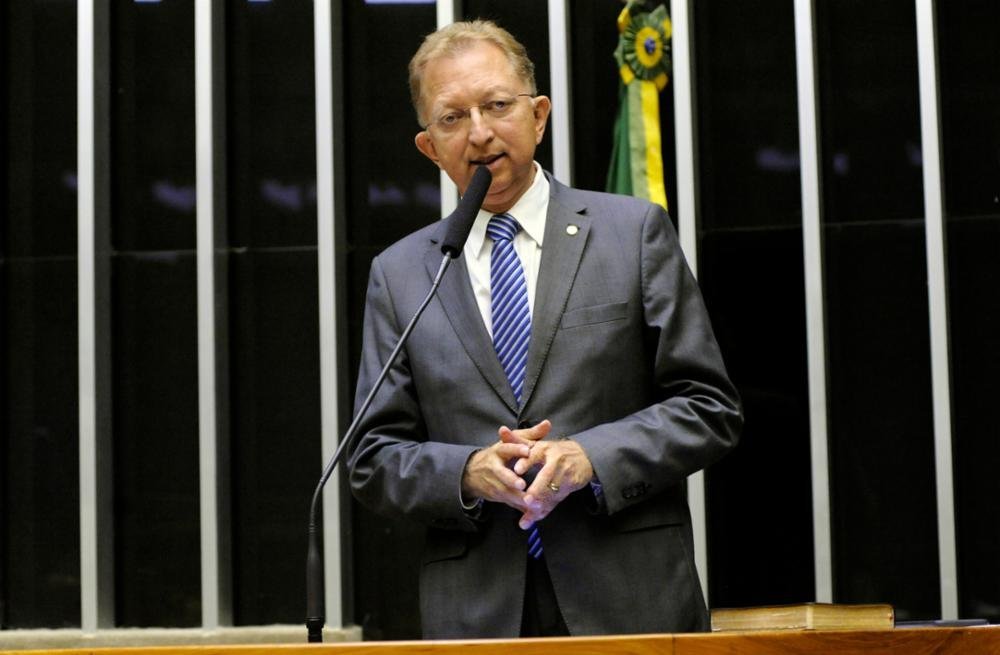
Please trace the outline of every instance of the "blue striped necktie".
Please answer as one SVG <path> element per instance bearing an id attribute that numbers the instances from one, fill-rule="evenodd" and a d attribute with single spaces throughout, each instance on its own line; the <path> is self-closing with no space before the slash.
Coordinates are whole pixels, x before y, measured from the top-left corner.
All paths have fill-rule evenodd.
<path id="1" fill-rule="evenodd" d="M 522 397 L 531 327 L 531 319 L 524 271 L 513 245 L 513 239 L 521 228 L 515 219 L 507 214 L 499 214 L 492 217 L 487 227 L 487 235 L 494 241 L 491 256 L 491 306 L 493 341 L 499 360 L 519 405 Z M 536 559 L 542 555 L 542 547 L 537 528 L 533 526 L 529 534 L 529 554 Z"/>

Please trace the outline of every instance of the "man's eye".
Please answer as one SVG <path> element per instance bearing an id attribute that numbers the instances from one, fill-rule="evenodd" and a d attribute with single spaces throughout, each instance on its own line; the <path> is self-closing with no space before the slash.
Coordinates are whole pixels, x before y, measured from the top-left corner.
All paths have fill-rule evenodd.
<path id="1" fill-rule="evenodd" d="M 495 112 L 502 112 L 506 110 L 510 105 L 510 101 L 503 99 L 497 99 L 499 100 L 494 100 L 487 103 L 486 108 L 488 111 Z"/>
<path id="2" fill-rule="evenodd" d="M 455 112 L 446 114 L 439 118 L 438 122 L 444 126 L 452 126 L 458 123 L 461 117 L 460 113 L 453 113 Z"/>

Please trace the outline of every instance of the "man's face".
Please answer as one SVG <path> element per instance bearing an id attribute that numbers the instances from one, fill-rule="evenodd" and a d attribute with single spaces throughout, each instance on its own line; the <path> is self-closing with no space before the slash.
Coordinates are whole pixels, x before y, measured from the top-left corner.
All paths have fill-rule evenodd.
<path id="1" fill-rule="evenodd" d="M 489 42 L 478 41 L 454 55 L 431 60 L 425 68 L 421 85 L 422 119 L 429 127 L 416 135 L 415 142 L 418 149 L 448 174 L 463 194 L 476 168 L 483 164 L 490 169 L 493 179 L 482 208 L 493 213 L 506 212 L 532 184 L 534 177 L 533 153 L 544 134 L 550 103 L 546 96 L 526 97 L 530 90 L 517 76 L 503 51 Z"/>

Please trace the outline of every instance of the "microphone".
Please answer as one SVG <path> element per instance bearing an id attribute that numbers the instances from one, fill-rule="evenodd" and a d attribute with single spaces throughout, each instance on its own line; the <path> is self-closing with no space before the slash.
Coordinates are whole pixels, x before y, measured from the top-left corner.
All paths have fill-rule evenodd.
<path id="1" fill-rule="evenodd" d="M 475 172 L 455 211 L 448 218 L 447 232 L 441 244 L 442 261 L 428 293 L 401 334 L 396 345 L 333 455 L 325 467 L 313 495 L 309 513 L 308 546 L 306 562 L 306 624 L 309 643 L 322 643 L 322 632 L 325 622 L 325 609 L 323 575 L 323 558 L 319 543 L 318 508 L 323 488 L 340 462 L 346 446 L 352 442 L 360 424 L 417 322 L 435 294 L 451 261 L 461 253 L 492 180 L 492 174 L 487 168 L 480 166 Z"/>
<path id="2" fill-rule="evenodd" d="M 480 166 L 475 172 L 455 211 L 448 218 L 448 228 L 441 246 L 442 253 L 455 258 L 461 253 L 492 180 L 492 174 L 486 167 Z"/>

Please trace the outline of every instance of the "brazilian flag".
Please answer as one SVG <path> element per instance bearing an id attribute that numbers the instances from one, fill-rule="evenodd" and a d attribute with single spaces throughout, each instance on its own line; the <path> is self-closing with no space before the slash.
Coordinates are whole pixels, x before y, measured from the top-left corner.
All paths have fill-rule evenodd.
<path id="1" fill-rule="evenodd" d="M 636 12 L 642 0 L 629 0 L 618 18 L 619 44 L 614 54 L 619 66 L 620 80 L 619 110 L 614 129 L 614 143 L 606 187 L 608 191 L 645 198 L 667 209 L 667 201 L 664 182 L 659 119 L 659 93 L 667 84 L 670 67 L 670 39 L 672 27 L 666 10 L 662 4 L 651 12 Z"/>

